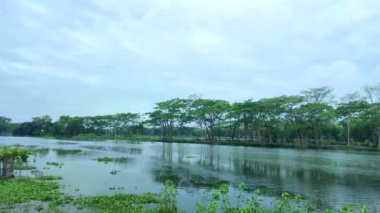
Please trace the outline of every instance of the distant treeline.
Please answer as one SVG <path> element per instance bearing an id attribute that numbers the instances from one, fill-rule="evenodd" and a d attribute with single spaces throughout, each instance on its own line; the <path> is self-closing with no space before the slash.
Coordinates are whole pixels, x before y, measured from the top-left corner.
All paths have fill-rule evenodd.
<path id="1" fill-rule="evenodd" d="M 132 113 L 123 113 L 112 115 L 78 117 L 62 116 L 54 123 L 49 116 L 35 117 L 30 122 L 12 123 L 10 118 L 0 117 L 0 135 L 29 136 L 53 136 L 63 138 L 68 138 L 80 135 L 108 135 L 112 137 L 140 135 L 160 135 L 164 141 L 170 141 L 180 137 L 187 137 L 196 138 L 211 142 L 226 141 L 233 141 L 269 144 L 281 143 L 310 144 L 320 145 L 337 144 L 376 146 L 380 148 L 380 83 L 365 86 L 362 91 L 346 95 L 338 101 L 334 100 L 332 93 L 333 89 L 327 87 L 315 88 L 304 91 L 297 95 L 268 98 L 257 100 L 247 100 L 243 102 L 231 103 L 224 100 L 203 99 L 195 95 L 185 99 L 173 99 L 157 103 L 152 112 L 142 114 Z"/>

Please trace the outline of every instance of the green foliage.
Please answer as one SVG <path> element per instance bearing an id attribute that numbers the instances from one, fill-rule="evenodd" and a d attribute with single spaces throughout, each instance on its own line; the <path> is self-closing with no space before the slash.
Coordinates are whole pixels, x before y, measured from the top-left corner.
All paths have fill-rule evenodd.
<path id="1" fill-rule="evenodd" d="M 99 162 L 102 162 L 106 164 L 111 162 L 118 163 L 127 163 L 131 161 L 133 159 L 131 158 L 125 157 L 113 158 L 105 156 L 106 157 L 102 157 L 95 159 Z"/>
<path id="2" fill-rule="evenodd" d="M 37 202 L 48 203 L 48 211 L 53 212 L 58 211 L 57 207 L 65 204 L 74 205 L 79 209 L 84 209 L 97 212 L 163 212 L 168 213 L 175 212 L 179 212 L 176 205 L 177 187 L 170 181 L 166 181 L 160 193 L 158 194 L 147 193 L 141 194 L 117 194 L 109 196 L 80 197 L 74 200 L 72 197 L 65 195 L 59 192 L 59 184 L 54 181 L 44 181 L 60 179 L 53 176 L 42 176 L 41 180 L 26 178 L 17 178 L 10 181 L 0 181 L 0 204 L 4 204 L 10 206 L 20 203 Z M 242 200 L 242 193 L 246 188 L 244 184 L 240 184 L 238 188 L 239 191 L 235 201 L 231 199 L 229 185 L 223 184 L 216 190 L 210 191 L 206 191 L 201 203 L 197 204 L 196 211 L 199 213 L 214 213 L 218 212 L 231 213 L 282 213 L 286 212 L 303 213 L 315 212 L 314 208 L 299 195 L 293 196 L 286 192 L 282 193 L 280 198 L 275 198 L 274 204 L 269 206 L 264 206 L 263 202 L 260 198 L 261 193 L 258 189 L 253 192 L 250 198 Z M 346 204 L 336 211 L 330 209 L 320 210 L 325 213 L 352 213 L 357 212 L 364 213 L 368 213 L 368 209 L 365 205 L 358 208 Z M 38 203 L 36 209 L 44 210 L 42 203 Z M 110 187 L 111 190 L 122 190 L 124 187 Z"/>
<path id="3" fill-rule="evenodd" d="M 3 116 L 0 116 L 0 135 L 7 135 L 11 133 L 12 124 L 11 123 L 11 119 Z"/>
<path id="4" fill-rule="evenodd" d="M 38 175 L 37 180 L 49 181 L 56 180 L 61 180 L 62 178 L 61 176 L 47 175 L 41 175 L 43 176 L 39 176 Z"/>
<path id="5" fill-rule="evenodd" d="M 4 204 L 11 205 L 18 203 L 21 203 L 33 201 L 53 202 L 56 204 L 62 204 L 70 200 L 70 198 L 62 195 L 59 191 L 59 187 L 58 183 L 54 182 L 48 182 L 40 181 L 28 178 L 17 178 L 10 181 L 4 181 L 0 182 L 0 203 Z"/>
<path id="6" fill-rule="evenodd" d="M 13 168 L 16 170 L 32 170 L 36 169 L 36 167 L 31 165 L 29 165 L 26 163 L 16 163 L 15 167 Z"/>
<path id="7" fill-rule="evenodd" d="M 63 168 L 61 167 L 65 164 L 64 163 L 54 162 L 46 162 L 46 165 L 49 166 L 54 166 L 59 168 Z"/>
<path id="8" fill-rule="evenodd" d="M 17 127 L 14 131 L 14 135 L 23 136 L 29 135 L 30 136 L 39 136 L 50 135 L 52 134 L 53 126 L 52 120 L 50 116 L 46 115 L 45 116 L 37 117 L 32 118 L 32 122 L 24 122 L 17 126 Z"/>
<path id="9" fill-rule="evenodd" d="M 172 181 L 168 180 L 165 183 L 163 188 L 160 194 L 159 195 L 159 201 L 160 207 L 159 205 L 160 212 L 177 212 L 176 201 L 177 192 L 177 188 Z"/>
<path id="10" fill-rule="evenodd" d="M 275 146 L 287 145 L 319 148 L 331 145 L 345 145 L 357 147 L 380 148 L 380 84 L 368 85 L 363 88 L 366 98 L 360 93 L 349 94 L 345 96 L 344 100 L 338 103 L 333 100 L 332 89 L 327 87 L 311 88 L 295 95 L 266 98 L 255 100 L 250 99 L 242 102 L 230 103 L 224 100 L 204 99 L 197 96 L 192 96 L 186 99 L 176 98 L 156 103 L 153 111 L 142 115 L 134 113 L 122 113 L 118 114 L 80 117 L 62 116 L 55 122 L 48 116 L 34 117 L 31 122 L 24 122 L 20 124 L 11 123 L 10 118 L 0 117 L 0 135 L 8 134 L 14 128 L 13 135 L 42 136 L 48 136 L 53 135 L 60 138 L 72 138 L 76 140 L 113 140 L 178 141 L 189 142 L 200 141 L 210 143 L 244 143 Z"/>
<path id="11" fill-rule="evenodd" d="M 259 197 L 261 194 L 260 190 L 255 190 L 252 194 L 250 198 L 244 201 L 241 200 L 241 193 L 245 188 L 245 184 L 240 184 L 238 189 L 239 193 L 236 197 L 236 206 L 230 206 L 231 200 L 227 197 L 228 191 L 228 185 L 223 185 L 217 190 L 211 193 L 207 190 L 201 202 L 197 204 L 197 213 L 214 213 L 218 212 L 229 213 L 290 213 L 288 212 L 297 213 L 308 213 L 315 212 L 314 207 L 307 201 L 303 200 L 301 196 L 297 195 L 293 196 L 286 192 L 282 193 L 281 194 L 280 198 L 275 198 L 273 205 L 269 206 L 264 206 L 262 201 Z M 351 213 L 358 212 L 365 213 L 369 210 L 366 206 L 361 206 L 359 210 L 350 205 L 345 205 L 337 211 L 335 211 L 330 209 L 322 210 L 322 212 L 327 213 Z"/>
<path id="12" fill-rule="evenodd" d="M 147 204 L 155 204 L 159 203 L 159 200 L 155 194 L 147 193 L 142 194 L 117 194 L 110 196 L 83 197 L 79 198 L 75 201 L 76 206 L 81 209 L 82 208 L 90 208 L 100 212 L 107 212 L 111 213 L 124 212 L 148 212 Z"/>
<path id="13" fill-rule="evenodd" d="M 29 154 L 30 154 L 30 150 L 22 147 L 12 146 L 5 146 L 1 147 L 0 145 L 0 161 L 8 157 L 16 158 L 14 159 L 19 161 L 26 162 Z"/>
<path id="14" fill-rule="evenodd" d="M 55 148 L 57 149 L 53 149 L 56 153 L 58 155 L 67 155 L 78 154 L 82 152 L 82 150 L 80 149 L 67 149 Z"/>

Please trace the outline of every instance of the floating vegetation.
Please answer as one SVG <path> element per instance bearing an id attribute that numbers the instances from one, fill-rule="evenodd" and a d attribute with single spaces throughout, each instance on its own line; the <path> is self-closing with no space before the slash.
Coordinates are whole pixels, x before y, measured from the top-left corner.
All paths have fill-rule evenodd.
<path id="1" fill-rule="evenodd" d="M 143 212 L 148 210 L 147 204 L 158 204 L 159 200 L 156 194 L 148 193 L 142 194 L 117 194 L 110 196 L 83 197 L 76 200 L 75 203 L 79 209 L 87 208 L 91 208 L 99 212 Z"/>
<path id="2" fill-rule="evenodd" d="M 15 170 L 32 170 L 36 169 L 36 167 L 28 164 L 26 163 L 16 163 L 14 167 Z"/>
<path id="3" fill-rule="evenodd" d="M 78 154 L 82 152 L 82 150 L 78 149 L 67 149 L 55 148 L 57 149 L 53 149 L 56 153 L 58 156 L 67 155 L 73 155 Z"/>
<path id="4" fill-rule="evenodd" d="M 151 193 L 135 194 L 117 194 L 109 196 L 80 197 L 74 200 L 71 196 L 65 195 L 59 192 L 59 184 L 54 181 L 43 181 L 30 178 L 21 177 L 6 181 L 0 181 L 0 212 L 6 212 L 16 210 L 15 204 L 25 205 L 29 210 L 28 212 L 40 211 L 53 212 L 60 212 L 57 207 L 69 206 L 91 212 L 107 212 L 111 213 L 120 212 L 162 212 L 169 213 L 182 212 L 177 209 L 176 198 L 178 193 L 177 186 L 170 181 L 166 181 L 160 193 L 156 194 Z M 215 213 L 217 212 L 230 213 L 254 212 L 259 213 L 275 213 L 298 212 L 353 213 L 355 212 L 366 213 L 372 210 L 366 206 L 355 207 L 350 205 L 344 205 L 339 209 L 334 210 L 328 209 L 315 209 L 310 202 L 306 201 L 299 195 L 292 195 L 285 192 L 278 198 L 274 198 L 272 204 L 268 206 L 260 197 L 262 192 L 255 190 L 250 197 L 243 197 L 241 193 L 246 192 L 245 184 L 240 184 L 236 193 L 232 194 L 228 185 L 223 184 L 214 190 L 206 190 L 200 202 L 196 204 L 196 213 Z M 109 187 L 109 190 L 123 190 L 125 187 Z"/>
<path id="5" fill-rule="evenodd" d="M 118 163 L 127 163 L 131 161 L 132 159 L 133 158 L 123 157 L 116 158 L 106 157 L 103 157 L 95 159 L 99 162 L 102 162 L 106 164 L 111 162 Z"/>
<path id="6" fill-rule="evenodd" d="M 36 179 L 41 180 L 49 181 L 54 180 L 61 180 L 62 178 L 62 176 L 47 175 L 44 175 L 40 176 Z"/>
<path id="7" fill-rule="evenodd" d="M 117 175 L 120 171 L 121 170 L 113 170 L 109 172 L 111 173 L 109 174 L 113 175 Z"/>
<path id="8" fill-rule="evenodd" d="M 125 153 L 134 154 L 141 154 L 143 150 L 142 148 L 135 148 L 137 147 L 131 148 L 119 146 L 115 146 L 110 149 L 113 151 Z"/>
<path id="9" fill-rule="evenodd" d="M 39 170 L 35 169 L 36 170 L 31 170 L 31 174 L 32 174 L 36 177 L 42 176 L 43 174 L 43 172 Z"/>
<path id="10" fill-rule="evenodd" d="M 61 167 L 65 164 L 64 163 L 54 162 L 46 162 L 46 165 L 51 166 L 55 166 L 59 168 L 63 168 Z"/>
<path id="11" fill-rule="evenodd" d="M 216 177 L 205 177 L 197 175 L 194 175 L 190 177 L 190 184 L 198 187 L 202 187 L 217 188 L 221 186 L 222 185 L 228 184 L 228 181 L 222 180 Z"/>
<path id="12" fill-rule="evenodd" d="M 50 182 L 41 181 L 30 178 L 26 178 L 17 178 L 13 180 L 9 181 L 4 181 L 0 182 L 0 203 L 8 205 L 13 205 L 17 203 L 22 203 L 34 201 L 51 202 L 58 205 L 66 203 L 73 200 L 68 196 L 63 196 L 59 191 L 59 184 L 56 182 Z"/>
<path id="13" fill-rule="evenodd" d="M 124 190 L 124 187 L 109 187 L 109 190 Z"/>

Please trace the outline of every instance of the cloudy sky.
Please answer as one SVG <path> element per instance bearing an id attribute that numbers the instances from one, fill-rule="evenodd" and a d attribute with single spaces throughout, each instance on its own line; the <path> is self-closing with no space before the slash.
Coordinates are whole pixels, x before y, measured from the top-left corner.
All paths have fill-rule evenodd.
<path id="1" fill-rule="evenodd" d="M 0 114 L 11 118 L 16 121 L 27 120 L 34 116 L 48 114 L 56 118 L 60 115 L 91 115 L 124 112 L 145 112 L 151 110 L 155 102 L 177 97 L 186 97 L 192 94 L 200 94 L 205 98 L 217 98 L 232 101 L 240 101 L 250 98 L 257 99 L 285 94 L 297 94 L 302 90 L 315 87 L 328 86 L 335 88 L 334 93 L 338 96 L 358 90 L 365 84 L 380 82 L 380 0 L 321 0 L 315 1 L 293 0 L 153 0 L 100 0 L 88 1 L 66 0 L 3 0 L 0 4 Z"/>

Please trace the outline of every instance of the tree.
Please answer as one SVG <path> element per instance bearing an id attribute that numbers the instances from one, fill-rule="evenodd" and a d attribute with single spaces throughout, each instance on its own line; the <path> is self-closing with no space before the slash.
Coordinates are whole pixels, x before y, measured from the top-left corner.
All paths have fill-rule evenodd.
<path id="1" fill-rule="evenodd" d="M 1 168 L 0 172 L 0 176 L 5 179 L 8 179 L 14 177 L 14 164 L 18 161 L 22 162 L 26 162 L 29 154 L 29 150 L 19 147 L 12 147 L 6 146 L 4 147 L 0 147 L 0 168 Z"/>
<path id="2" fill-rule="evenodd" d="M 32 120 L 32 127 L 33 129 L 31 135 L 34 136 L 39 136 L 44 135 L 51 134 L 53 126 L 52 119 L 50 116 L 46 115 L 38 117 L 33 117 Z"/>
<path id="3" fill-rule="evenodd" d="M 308 90 L 304 91 L 301 92 L 301 95 L 303 95 L 305 99 L 306 102 L 311 103 L 319 103 L 331 101 L 330 100 L 334 97 L 330 94 L 332 94 L 333 89 L 332 89 L 328 87 L 321 87 L 319 88 L 312 88 Z"/>
<path id="4" fill-rule="evenodd" d="M 200 127 L 205 129 L 207 135 L 207 139 L 212 142 L 216 141 L 217 128 L 220 127 L 224 120 L 225 122 L 226 115 L 230 108 L 230 105 L 227 101 L 221 100 L 201 99 L 197 99 L 193 101 L 190 112 L 191 116 L 194 120 Z"/>
<path id="5" fill-rule="evenodd" d="M 11 119 L 3 116 L 0 116 L 0 135 L 6 135 L 10 133 L 11 127 Z"/>
<path id="6" fill-rule="evenodd" d="M 116 134 L 123 135 L 130 135 L 138 133 L 138 130 L 141 129 L 140 120 L 141 118 L 139 114 L 135 113 L 120 113 L 113 116 L 115 124 L 114 126 Z"/>
<path id="7" fill-rule="evenodd" d="M 367 97 L 371 104 L 372 103 L 380 103 L 380 81 L 379 83 L 372 85 L 365 85 L 363 88 L 364 91 L 367 96 Z"/>
<path id="8" fill-rule="evenodd" d="M 299 111 L 305 123 L 305 127 L 309 129 L 314 138 L 316 144 L 319 145 L 320 140 L 322 135 L 321 135 L 323 128 L 329 127 L 331 120 L 335 117 L 333 109 L 330 105 L 323 103 L 308 103 L 303 105 L 299 108 Z"/>
<path id="9" fill-rule="evenodd" d="M 364 101 L 356 100 L 357 101 L 352 101 L 344 103 L 339 104 L 337 109 L 336 110 L 338 118 L 341 118 L 341 122 L 340 123 L 344 125 L 346 134 L 346 139 L 347 145 L 350 145 L 350 141 L 351 141 L 350 137 L 351 123 L 358 119 L 360 116 L 364 111 L 366 109 L 369 107 L 368 103 Z"/>
<path id="10" fill-rule="evenodd" d="M 156 103 L 156 105 L 153 112 L 147 113 L 149 117 L 148 123 L 154 126 L 159 126 L 162 131 L 162 138 L 165 140 L 172 140 L 175 128 L 176 126 L 179 130 L 179 134 L 181 134 L 181 131 L 186 123 L 190 122 L 190 115 L 188 112 L 190 108 L 191 102 L 189 99 L 181 99 L 177 98 L 173 99 L 167 101 Z"/>
<path id="11" fill-rule="evenodd" d="M 70 137 L 81 134 L 85 133 L 84 121 L 83 117 L 60 116 L 59 120 L 55 123 L 54 131 L 54 135 L 61 137 Z"/>
<path id="12" fill-rule="evenodd" d="M 375 103 L 371 104 L 363 114 L 363 115 L 362 119 L 365 120 L 370 128 L 372 137 L 374 137 L 376 141 L 377 140 L 378 147 L 380 150 L 380 103 Z"/>

